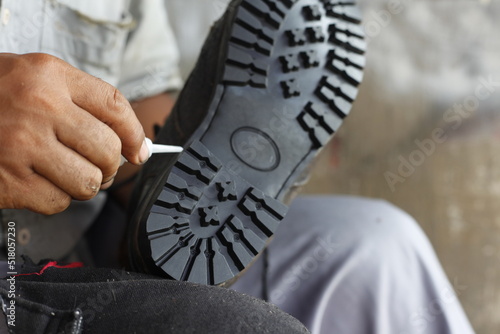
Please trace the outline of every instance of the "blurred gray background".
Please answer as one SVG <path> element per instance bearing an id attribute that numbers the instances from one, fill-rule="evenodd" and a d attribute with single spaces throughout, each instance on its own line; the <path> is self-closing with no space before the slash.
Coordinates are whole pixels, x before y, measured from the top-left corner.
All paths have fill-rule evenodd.
<path id="1" fill-rule="evenodd" d="M 352 113 L 323 154 L 304 193 L 347 194 L 386 199 L 412 214 L 425 230 L 477 333 L 500 333 L 500 112 L 500 1 L 474 0 L 448 1 L 360 0 L 368 42 L 367 63 L 364 80 Z M 227 0 L 166 0 L 182 54 L 182 67 L 185 77 L 192 68 L 210 25 L 224 10 Z"/>

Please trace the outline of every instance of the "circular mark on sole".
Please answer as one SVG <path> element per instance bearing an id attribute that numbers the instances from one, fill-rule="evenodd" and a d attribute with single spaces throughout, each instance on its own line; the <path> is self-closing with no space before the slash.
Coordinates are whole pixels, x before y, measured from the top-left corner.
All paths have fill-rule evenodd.
<path id="1" fill-rule="evenodd" d="M 265 133 L 255 128 L 247 127 L 243 127 L 236 130 L 231 136 L 231 146 L 234 153 L 243 163 L 257 170 L 264 171 L 269 171 L 275 169 L 278 165 L 280 161 L 280 156 L 278 148 L 274 141 Z"/>

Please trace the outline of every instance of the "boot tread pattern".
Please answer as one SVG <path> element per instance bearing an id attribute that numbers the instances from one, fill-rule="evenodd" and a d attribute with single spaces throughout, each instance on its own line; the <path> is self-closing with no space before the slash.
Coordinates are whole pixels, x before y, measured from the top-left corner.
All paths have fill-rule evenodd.
<path id="1" fill-rule="evenodd" d="M 171 277 L 175 279 L 207 284 L 219 284 L 230 279 L 242 271 L 263 248 L 268 238 L 272 236 L 288 210 L 285 205 L 259 191 L 230 171 L 221 166 L 221 162 L 215 157 L 199 142 L 194 142 L 181 155 L 172 169 L 162 190 L 153 205 L 146 223 L 146 231 L 150 241 L 152 258 L 156 265 Z"/>
<path id="2" fill-rule="evenodd" d="M 223 152 L 208 137 L 230 138 L 233 151 L 246 167 L 265 175 L 279 169 L 281 163 L 290 163 L 290 177 L 299 173 L 299 168 L 306 158 L 313 155 L 330 140 L 350 111 L 363 77 L 365 44 L 360 23 L 361 15 L 352 0 L 241 0 L 235 10 L 219 85 L 224 86 L 224 95 L 219 105 L 232 106 L 230 111 L 236 113 L 245 102 L 238 102 L 241 96 L 252 96 L 254 100 L 267 99 L 281 107 L 292 109 L 286 120 L 294 130 L 289 132 L 298 137 L 303 134 L 303 150 L 292 164 L 280 151 L 284 144 L 264 127 L 228 122 L 230 126 L 214 126 L 214 119 L 226 119 L 228 114 L 219 117 L 219 108 L 203 138 L 195 138 L 179 156 L 153 203 L 146 221 L 146 233 L 151 247 L 151 256 L 156 266 L 173 279 L 213 285 L 220 284 L 232 279 L 245 269 L 264 248 L 286 214 L 288 208 L 279 201 L 277 195 L 264 192 L 255 177 L 231 169 Z M 252 138 L 260 154 L 270 161 L 246 156 Z M 281 120 L 268 113 L 269 123 L 277 128 Z M 282 189 L 289 185 L 287 178 Z M 233 147 L 234 143 L 246 145 Z M 235 124 L 237 129 L 228 129 Z"/>

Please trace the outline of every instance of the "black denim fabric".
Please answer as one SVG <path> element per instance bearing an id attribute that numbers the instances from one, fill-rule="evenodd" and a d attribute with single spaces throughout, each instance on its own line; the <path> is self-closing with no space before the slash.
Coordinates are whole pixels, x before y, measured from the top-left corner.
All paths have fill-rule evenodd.
<path id="1" fill-rule="evenodd" d="M 12 333 L 32 334 L 43 333 L 270 333 L 277 334 L 308 333 L 305 327 L 297 320 L 272 305 L 251 297 L 223 288 L 199 285 L 162 279 L 152 276 L 115 269 L 84 268 L 48 268 L 40 275 L 16 276 L 16 326 L 10 328 Z M 4 304 L 9 303 L 8 295 L 9 283 L 3 279 L 0 283 L 0 296 Z M 40 266 L 28 268 L 24 272 L 39 272 Z"/>

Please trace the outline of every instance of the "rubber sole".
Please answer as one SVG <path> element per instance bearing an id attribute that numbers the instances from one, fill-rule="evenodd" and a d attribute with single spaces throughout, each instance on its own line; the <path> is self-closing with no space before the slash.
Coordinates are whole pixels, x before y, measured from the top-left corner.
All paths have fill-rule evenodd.
<path id="1" fill-rule="evenodd" d="M 329 140 L 349 113 L 363 75 L 365 45 L 358 11 L 353 1 L 343 0 L 316 1 L 312 0 L 242 0 L 238 5 L 228 43 L 224 69 L 214 94 L 210 109 L 202 124 L 194 134 L 171 170 L 159 183 L 160 187 L 146 212 L 146 231 L 151 250 L 151 256 L 157 268 L 173 279 L 206 284 L 221 284 L 238 275 L 263 249 L 286 214 L 287 208 L 282 202 L 295 181 Z"/>

